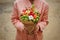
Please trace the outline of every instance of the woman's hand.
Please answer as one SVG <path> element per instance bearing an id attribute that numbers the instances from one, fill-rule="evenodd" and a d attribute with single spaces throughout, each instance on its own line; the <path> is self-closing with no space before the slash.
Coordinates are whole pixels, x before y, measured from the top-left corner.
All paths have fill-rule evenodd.
<path id="1" fill-rule="evenodd" d="M 23 23 L 18 21 L 19 22 L 15 23 L 16 28 L 21 31 L 25 30 L 24 29 L 24 24 Z"/>
<path id="2" fill-rule="evenodd" d="M 38 32 L 39 28 L 39 27 L 38 23 L 35 28 L 34 32 Z"/>

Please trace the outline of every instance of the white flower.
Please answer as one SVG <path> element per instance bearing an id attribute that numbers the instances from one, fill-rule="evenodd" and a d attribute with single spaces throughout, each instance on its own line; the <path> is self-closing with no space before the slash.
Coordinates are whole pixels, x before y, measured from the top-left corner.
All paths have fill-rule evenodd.
<path id="1" fill-rule="evenodd" d="M 33 16 L 31 14 L 29 17 L 29 20 L 32 20 L 33 18 Z"/>

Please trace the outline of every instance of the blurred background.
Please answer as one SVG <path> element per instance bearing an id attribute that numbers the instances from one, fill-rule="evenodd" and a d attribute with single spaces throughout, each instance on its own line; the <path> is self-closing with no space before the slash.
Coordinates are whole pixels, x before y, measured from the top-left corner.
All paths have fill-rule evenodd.
<path id="1" fill-rule="evenodd" d="M 0 0 L 0 40 L 15 40 L 16 33 L 16 29 L 15 28 L 12 24 L 10 19 L 12 11 L 13 4 L 14 0 Z M 43 33 L 44 37 L 43 40 L 60 40 L 60 0 L 46 0 L 49 5 L 49 25 L 44 29 Z"/>

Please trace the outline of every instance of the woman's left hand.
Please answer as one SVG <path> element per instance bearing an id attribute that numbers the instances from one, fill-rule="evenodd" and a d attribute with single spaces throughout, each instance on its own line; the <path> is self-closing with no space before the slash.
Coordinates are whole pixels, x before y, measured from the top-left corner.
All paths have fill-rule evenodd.
<path id="1" fill-rule="evenodd" d="M 39 28 L 39 25 L 36 25 L 34 32 L 38 32 Z"/>

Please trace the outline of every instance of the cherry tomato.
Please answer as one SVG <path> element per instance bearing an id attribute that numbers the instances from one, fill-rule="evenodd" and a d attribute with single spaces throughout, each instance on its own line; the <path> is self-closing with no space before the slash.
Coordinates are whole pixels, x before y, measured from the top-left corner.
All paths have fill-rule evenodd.
<path id="1" fill-rule="evenodd" d="M 34 15 L 34 18 L 38 17 L 36 16 L 38 15 Z"/>

